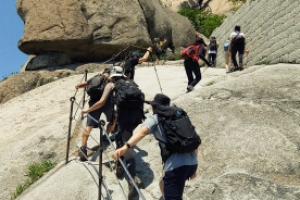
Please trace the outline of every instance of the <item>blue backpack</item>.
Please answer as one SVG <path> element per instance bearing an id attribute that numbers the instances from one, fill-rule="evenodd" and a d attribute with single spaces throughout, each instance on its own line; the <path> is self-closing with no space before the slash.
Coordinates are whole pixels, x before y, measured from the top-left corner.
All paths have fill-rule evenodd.
<path id="1" fill-rule="evenodd" d="M 230 42 L 230 40 L 226 40 L 226 42 L 224 44 L 224 51 L 228 51 Z"/>

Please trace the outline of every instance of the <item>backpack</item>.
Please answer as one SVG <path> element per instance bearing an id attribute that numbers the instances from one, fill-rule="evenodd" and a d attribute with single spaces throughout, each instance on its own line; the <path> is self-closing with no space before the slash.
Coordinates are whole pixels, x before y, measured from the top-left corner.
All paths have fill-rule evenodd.
<path id="1" fill-rule="evenodd" d="M 192 45 L 190 46 L 189 46 L 182 51 L 181 53 L 181 57 L 186 60 L 191 59 L 193 59 L 197 61 L 199 60 L 199 54 L 198 56 L 200 47 L 199 45 Z"/>
<path id="2" fill-rule="evenodd" d="M 158 52 L 162 52 L 162 48 L 160 44 L 160 42 L 155 42 L 155 50 Z"/>
<path id="3" fill-rule="evenodd" d="M 228 51 L 230 42 L 230 40 L 226 40 L 226 42 L 224 44 L 224 51 Z"/>
<path id="4" fill-rule="evenodd" d="M 244 36 L 239 34 L 238 32 L 237 35 L 233 38 L 232 39 L 232 45 L 244 45 L 245 44 L 245 40 Z"/>
<path id="5" fill-rule="evenodd" d="M 175 153 L 186 153 L 191 152 L 198 148 L 201 143 L 201 140 L 190 120 L 186 112 L 182 109 L 175 106 L 157 106 L 154 108 L 160 119 L 160 124 L 161 122 L 166 138 L 166 143 L 159 141 L 159 145 L 161 149 L 161 154 L 163 162 L 165 162 L 169 156 Z"/>
<path id="6" fill-rule="evenodd" d="M 133 108 L 143 108 L 145 97 L 144 93 L 140 90 L 138 85 L 132 80 L 127 80 L 119 79 L 115 84 L 114 91 L 115 89 L 115 96 L 114 101 L 116 105 L 120 108 L 120 107 Z"/>
<path id="7" fill-rule="evenodd" d="M 100 99 L 103 93 L 105 85 L 106 85 L 104 79 L 105 81 L 105 76 L 101 74 L 97 74 L 89 80 L 88 79 L 88 84 L 86 90 L 87 94 L 89 95 L 91 99 Z"/>
<path id="8" fill-rule="evenodd" d="M 217 51 L 217 43 L 215 39 L 211 39 L 213 40 L 210 40 L 209 46 L 209 50 L 212 51 Z"/>

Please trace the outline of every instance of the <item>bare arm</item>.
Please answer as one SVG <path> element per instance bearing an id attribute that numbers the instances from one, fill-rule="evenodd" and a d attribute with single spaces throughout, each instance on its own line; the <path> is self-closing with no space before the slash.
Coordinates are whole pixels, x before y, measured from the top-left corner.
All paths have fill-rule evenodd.
<path id="1" fill-rule="evenodd" d="M 149 132 L 149 130 L 147 126 L 142 126 L 136 133 L 131 136 L 131 137 L 127 142 L 130 146 L 134 146 L 135 145 L 146 136 Z M 115 151 L 112 156 L 114 160 L 120 159 L 119 158 L 123 155 L 124 155 L 128 148 L 127 145 L 125 145 Z"/>
<path id="2" fill-rule="evenodd" d="M 75 86 L 76 89 L 83 88 L 87 86 L 87 81 L 80 83 Z"/>
<path id="3" fill-rule="evenodd" d="M 148 47 L 147 51 L 142 58 L 141 57 L 138 62 L 140 65 L 143 61 L 144 63 L 149 57 L 151 51 L 152 53 L 152 47 Z"/>
<path id="4" fill-rule="evenodd" d="M 104 89 L 103 93 L 100 100 L 95 103 L 94 105 L 87 109 L 83 109 L 82 112 L 82 114 L 91 112 L 92 111 L 96 110 L 100 108 L 105 105 L 106 102 L 112 89 L 112 86 L 108 84 L 107 84 Z"/>

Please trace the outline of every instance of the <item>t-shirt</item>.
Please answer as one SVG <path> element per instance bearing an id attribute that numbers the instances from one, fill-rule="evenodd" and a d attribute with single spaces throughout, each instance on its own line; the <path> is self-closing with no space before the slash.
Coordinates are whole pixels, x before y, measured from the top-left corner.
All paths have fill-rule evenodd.
<path id="1" fill-rule="evenodd" d="M 133 80 L 134 78 L 135 70 L 135 66 L 138 64 L 139 60 L 137 59 L 128 59 L 130 60 L 126 60 L 124 66 L 124 73 L 128 78 Z"/>
<path id="2" fill-rule="evenodd" d="M 190 152 L 188 153 L 175 153 L 170 156 L 166 161 L 164 165 L 164 171 L 166 172 L 180 167 L 186 165 L 198 165 L 197 156 L 194 152 Z M 142 126 L 146 126 L 149 130 L 149 132 L 153 134 L 156 139 L 164 142 L 167 140 L 166 139 L 162 126 L 159 122 L 159 118 L 157 114 L 153 114 L 155 115 L 150 116 L 143 122 Z"/>

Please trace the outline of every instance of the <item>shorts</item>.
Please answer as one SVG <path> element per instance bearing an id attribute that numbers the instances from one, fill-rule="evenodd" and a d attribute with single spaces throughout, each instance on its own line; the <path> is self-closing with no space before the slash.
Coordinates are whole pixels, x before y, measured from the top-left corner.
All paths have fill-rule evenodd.
<path id="1" fill-rule="evenodd" d="M 98 128 L 99 126 L 99 122 L 101 114 L 104 113 L 106 117 L 107 122 L 111 124 L 113 123 L 114 119 L 114 109 L 112 101 L 109 100 L 111 99 L 108 99 L 105 104 L 104 106 L 99 109 L 93 111 L 89 113 L 88 113 L 87 117 L 87 121 L 86 126 L 91 126 L 94 128 Z M 90 107 L 95 104 L 98 100 L 96 100 L 90 99 L 88 103 L 89 103 L 89 107 Z"/>
<path id="2" fill-rule="evenodd" d="M 165 172 L 165 174 L 163 178 L 164 184 L 164 194 L 165 200 L 170 200 L 168 199 L 177 200 L 182 200 L 182 197 L 185 185 L 185 181 L 189 179 L 196 171 L 197 169 L 197 165 L 185 165 L 178 168 L 176 168 L 170 171 Z"/>
<path id="3" fill-rule="evenodd" d="M 225 60 L 225 64 L 229 64 L 230 58 L 230 52 L 228 51 L 224 51 Z"/>
<path id="4" fill-rule="evenodd" d="M 160 50 L 161 51 L 156 51 L 156 54 L 155 52 L 157 59 L 159 59 L 161 58 L 162 51 Z"/>

